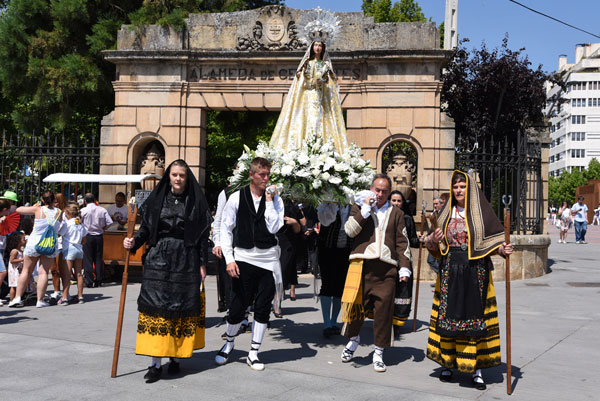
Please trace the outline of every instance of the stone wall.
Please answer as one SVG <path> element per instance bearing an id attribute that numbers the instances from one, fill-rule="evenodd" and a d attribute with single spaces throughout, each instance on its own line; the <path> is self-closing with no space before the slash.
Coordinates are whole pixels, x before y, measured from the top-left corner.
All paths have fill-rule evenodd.
<path id="1" fill-rule="evenodd" d="M 511 242 L 514 246 L 514 252 L 510 259 L 510 274 L 511 280 L 517 280 L 528 279 L 538 277 L 548 273 L 548 248 L 551 242 L 550 235 L 511 235 Z M 493 278 L 494 281 L 505 281 L 505 259 L 497 255 L 491 257 L 494 265 Z M 421 275 L 421 281 L 435 281 L 436 277 L 435 273 L 426 262 L 428 253 L 425 247 L 422 252 Z M 418 250 L 413 249 L 413 255 L 414 273 L 416 278 L 416 267 L 418 263 Z"/>

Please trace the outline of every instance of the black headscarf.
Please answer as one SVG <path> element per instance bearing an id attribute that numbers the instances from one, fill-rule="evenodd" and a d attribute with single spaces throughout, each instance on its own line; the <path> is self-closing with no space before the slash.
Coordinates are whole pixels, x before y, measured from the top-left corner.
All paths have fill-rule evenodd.
<path id="1" fill-rule="evenodd" d="M 141 207 L 140 212 L 142 216 L 143 224 L 148 231 L 146 241 L 149 247 L 154 246 L 158 240 L 158 228 L 162 206 L 168 191 L 171 191 L 170 176 L 171 167 L 176 163 L 183 165 L 186 169 L 186 182 L 185 191 L 186 195 L 185 206 L 185 226 L 192 228 L 184 230 L 184 240 L 185 246 L 199 246 L 203 238 L 207 238 L 211 219 L 207 201 L 201 187 L 186 162 L 182 159 L 178 159 L 171 163 L 167 168 L 162 178 Z M 140 247 L 143 243 L 136 240 L 134 250 Z"/>
<path id="2" fill-rule="evenodd" d="M 402 192 L 397 190 L 395 190 L 390 193 L 389 200 L 394 195 L 400 195 L 402 200 L 402 205 L 400 208 L 404 214 L 405 225 L 407 232 L 407 236 L 411 248 L 419 248 L 420 241 L 417 235 L 415 222 L 410 211 L 410 208 Z"/>
<path id="3" fill-rule="evenodd" d="M 403 211 L 405 215 L 412 216 L 408 203 L 405 197 L 402 192 L 398 190 L 395 190 L 390 193 L 389 199 L 391 200 L 392 195 L 400 195 L 402 200 L 402 206 L 399 208 Z"/>

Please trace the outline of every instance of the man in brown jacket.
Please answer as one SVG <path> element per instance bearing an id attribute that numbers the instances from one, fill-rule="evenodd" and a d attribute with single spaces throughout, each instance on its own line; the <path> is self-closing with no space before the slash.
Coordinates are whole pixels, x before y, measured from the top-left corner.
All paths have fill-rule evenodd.
<path id="1" fill-rule="evenodd" d="M 360 204 L 353 204 L 350 216 L 344 227 L 347 235 L 354 239 L 352 250 L 350 256 L 351 265 L 342 300 L 345 304 L 346 317 L 343 332 L 350 340 L 342 352 L 341 358 L 343 362 L 350 362 L 360 342 L 359 333 L 364 320 L 364 311 L 372 311 L 374 319 L 373 329 L 374 333 L 374 343 L 373 366 L 376 372 L 386 372 L 386 367 L 383 361 L 383 349 L 391 344 L 391 334 L 396 284 L 398 280 L 407 281 L 411 274 L 410 265 L 411 255 L 402 211 L 392 206 L 388 200 L 391 189 L 391 180 L 386 174 L 377 174 L 374 178 L 369 192 L 367 191 Z"/>

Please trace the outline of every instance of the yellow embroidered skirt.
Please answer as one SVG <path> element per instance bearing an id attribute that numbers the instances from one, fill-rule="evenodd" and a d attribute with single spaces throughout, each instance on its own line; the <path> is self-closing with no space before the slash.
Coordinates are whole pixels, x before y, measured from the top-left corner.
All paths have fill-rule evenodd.
<path id="1" fill-rule="evenodd" d="M 427 349 L 427 357 L 446 368 L 457 368 L 460 372 L 473 373 L 478 369 L 501 365 L 499 328 L 494 286 L 490 273 L 488 284 L 484 313 L 487 332 L 485 336 L 475 337 L 448 337 L 440 335 L 436 331 L 440 302 L 440 274 L 437 278 L 430 321 L 430 328 Z"/>
<path id="2" fill-rule="evenodd" d="M 151 316 L 140 312 L 138 323 L 136 343 L 136 354 L 158 357 L 190 358 L 194 350 L 203 348 L 205 344 L 205 315 L 171 319 Z"/>

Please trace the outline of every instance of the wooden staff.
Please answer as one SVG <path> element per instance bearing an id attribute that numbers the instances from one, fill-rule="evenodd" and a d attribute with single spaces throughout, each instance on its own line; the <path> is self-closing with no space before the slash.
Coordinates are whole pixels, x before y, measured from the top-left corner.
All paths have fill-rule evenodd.
<path id="1" fill-rule="evenodd" d="M 506 297 L 506 333 L 507 373 L 507 394 L 512 395 L 511 352 L 511 324 L 510 277 L 510 255 L 505 255 L 505 275 Z M 512 195 L 503 195 L 502 201 L 503 201 L 505 207 L 504 212 L 504 223 L 505 243 L 510 244 L 510 211 L 509 206 L 512 201 Z"/>
<path id="2" fill-rule="evenodd" d="M 115 342 L 112 367 L 111 375 L 112 379 L 116 377 L 118 362 L 121 338 L 122 331 L 123 319 L 126 296 L 128 277 L 128 267 L 129 267 L 131 251 L 127 249 L 124 269 L 122 277 L 122 284 L 118 317 Z M 129 213 L 128 220 L 127 238 L 132 238 L 134 231 L 137 212 L 137 203 L 131 203 L 130 206 L 131 209 Z"/>
<path id="3" fill-rule="evenodd" d="M 420 276 L 422 257 L 422 252 L 423 242 L 419 240 L 419 250 L 417 270 L 416 290 L 415 295 L 415 305 L 413 315 L 413 327 L 412 331 L 416 332 L 417 315 L 418 303 L 419 292 Z M 424 231 L 426 216 L 426 209 L 427 203 L 424 199 L 422 202 L 421 231 L 421 235 L 423 235 Z"/>

